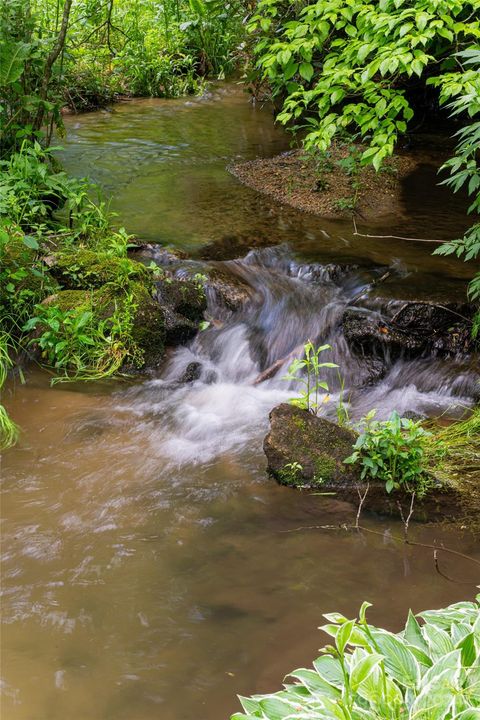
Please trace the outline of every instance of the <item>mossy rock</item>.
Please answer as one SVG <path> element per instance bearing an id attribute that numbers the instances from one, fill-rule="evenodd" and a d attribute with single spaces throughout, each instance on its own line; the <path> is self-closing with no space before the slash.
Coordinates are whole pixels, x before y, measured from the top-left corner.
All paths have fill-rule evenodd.
<path id="1" fill-rule="evenodd" d="M 71 251 L 61 252 L 55 255 L 51 268 L 51 273 L 61 284 L 64 288 L 73 289 L 92 289 L 99 288 L 108 283 L 112 283 L 120 288 L 125 287 L 131 282 L 142 282 L 152 288 L 152 273 L 142 263 L 126 258 L 111 256 L 103 252 L 97 252 L 93 250 L 80 248 Z"/>
<path id="2" fill-rule="evenodd" d="M 132 339 L 143 353 L 144 365 L 150 367 L 159 365 L 164 358 L 165 344 L 165 322 L 163 310 L 153 298 L 148 289 L 140 283 L 131 283 L 129 290 L 136 308 L 133 320 Z M 92 308 L 99 321 L 108 318 L 113 314 L 116 305 L 121 307 L 126 297 L 124 293 L 114 292 L 107 285 L 94 290 L 62 290 L 46 299 L 45 303 L 55 304 L 64 312 L 76 308 Z"/>
<path id="3" fill-rule="evenodd" d="M 156 294 L 160 304 L 168 306 L 176 313 L 182 316 L 193 323 L 199 323 L 203 318 L 203 314 L 206 308 L 206 294 L 201 282 L 191 278 L 179 278 L 166 274 L 164 278 L 156 283 Z"/>
<path id="4" fill-rule="evenodd" d="M 281 484 L 306 485 L 313 487 L 348 482 L 355 483 L 358 479 L 358 474 L 355 468 L 345 465 L 342 461 L 351 453 L 356 437 L 354 433 L 322 418 L 289 404 L 281 404 L 270 413 L 270 431 L 264 441 L 264 449 L 268 462 L 268 470 Z M 293 466 L 298 468 L 293 482 L 289 482 L 288 469 Z"/>
<path id="5" fill-rule="evenodd" d="M 145 365 L 149 367 L 157 367 L 163 360 L 165 352 L 165 315 L 163 310 L 158 303 L 152 296 L 148 288 L 139 283 L 134 283 L 130 286 L 134 302 L 137 306 L 132 334 L 135 343 L 140 347 L 143 352 Z"/>
<path id="6" fill-rule="evenodd" d="M 156 281 L 156 297 L 163 310 L 165 319 L 166 345 L 175 346 L 186 343 L 197 334 L 199 324 L 203 318 L 207 303 L 204 289 L 199 281 L 189 278 L 178 278 L 166 273 L 163 279 Z"/>
<path id="7" fill-rule="evenodd" d="M 27 246 L 23 241 L 23 233 L 11 231 L 7 242 L 0 246 L 0 283 L 2 287 L 0 293 L 0 313 L 3 317 L 5 326 L 14 337 L 19 337 L 23 325 L 35 311 L 35 305 L 42 301 L 46 296 L 57 291 L 58 284 L 38 255 L 37 251 Z"/>
<path id="8" fill-rule="evenodd" d="M 363 495 L 367 489 L 367 483 L 360 478 L 360 470 L 357 466 L 345 465 L 343 460 L 351 454 L 356 435 L 350 430 L 291 405 L 281 404 L 270 412 L 271 429 L 264 441 L 264 449 L 268 462 L 268 470 L 280 483 L 296 487 L 318 488 L 333 495 L 339 500 L 358 506 L 359 494 Z M 421 521 L 465 520 L 467 516 L 465 509 L 465 499 L 458 488 L 436 483 L 424 497 L 415 499 L 412 518 Z M 363 506 L 364 510 L 380 514 L 400 517 L 409 515 L 412 496 L 405 490 L 396 490 L 388 495 L 384 483 L 370 480 Z"/>

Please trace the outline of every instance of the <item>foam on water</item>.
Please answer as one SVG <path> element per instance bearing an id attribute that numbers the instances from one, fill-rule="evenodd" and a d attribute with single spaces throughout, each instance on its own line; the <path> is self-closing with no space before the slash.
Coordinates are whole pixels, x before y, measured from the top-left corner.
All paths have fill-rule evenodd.
<path id="1" fill-rule="evenodd" d="M 215 292 L 208 292 L 208 317 L 222 319 L 197 336 L 188 346 L 177 349 L 160 377 L 120 393 L 121 404 L 147 423 L 141 430 L 146 431 L 156 456 L 175 466 L 207 463 L 222 455 L 242 452 L 250 445 L 259 447 L 268 425 L 268 413 L 274 406 L 298 395 L 298 384 L 284 378 L 292 359 L 302 357 L 304 343 L 311 339 L 315 345 L 330 344 L 332 348 L 322 354 L 321 360 L 338 363 L 339 369 L 324 369 L 330 392 L 321 411 L 326 417 L 335 418 L 339 398 L 345 403 L 353 420 L 376 407 L 378 418 L 385 418 L 395 409 L 400 413 L 412 412 L 430 416 L 461 414 L 470 404 L 476 373 L 463 357 L 446 360 L 438 358 L 398 359 L 383 358 L 385 376 L 375 383 L 371 382 L 365 361 L 351 353 L 342 331 L 342 312 L 360 295 L 366 295 L 372 279 L 386 270 L 378 267 L 368 274 L 353 267 L 297 263 L 286 247 L 251 251 L 244 259 L 216 264 L 250 289 L 249 299 L 234 311 L 227 311 Z M 258 383 L 259 375 L 277 362 L 278 366 L 270 378 Z M 197 379 L 185 382 L 193 362 Z M 389 272 L 403 272 L 393 267 Z"/>

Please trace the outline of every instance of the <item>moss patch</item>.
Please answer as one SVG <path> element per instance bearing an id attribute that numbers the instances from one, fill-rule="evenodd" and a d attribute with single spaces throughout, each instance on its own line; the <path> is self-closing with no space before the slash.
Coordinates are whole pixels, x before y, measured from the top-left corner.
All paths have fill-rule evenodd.
<path id="1" fill-rule="evenodd" d="M 130 282 L 142 282 L 152 287 L 152 274 L 143 264 L 125 257 L 116 257 L 103 252 L 97 252 L 87 249 L 76 249 L 58 253 L 55 257 L 55 261 L 50 271 L 64 287 L 72 289 L 87 288 L 91 289 L 100 287 L 106 284 L 113 284 L 120 288 L 127 287 Z"/>

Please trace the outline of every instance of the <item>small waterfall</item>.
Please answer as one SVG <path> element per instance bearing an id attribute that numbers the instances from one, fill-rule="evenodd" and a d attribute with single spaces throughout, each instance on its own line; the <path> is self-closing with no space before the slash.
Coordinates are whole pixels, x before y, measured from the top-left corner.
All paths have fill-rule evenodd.
<path id="1" fill-rule="evenodd" d="M 355 307 L 358 298 L 362 298 L 363 312 L 370 285 L 385 273 L 386 267 L 366 271 L 354 266 L 303 264 L 296 261 L 285 246 L 252 251 L 244 259 L 212 263 L 215 269 L 245 289 L 245 298 L 234 310 L 226 307 L 225 300 L 212 286 L 207 287 L 209 327 L 198 334 L 188 346 L 175 350 L 160 377 L 128 391 L 136 411 L 154 426 L 158 416 L 162 415 L 162 433 L 154 432 L 157 449 L 174 464 L 205 463 L 224 453 L 244 452 L 249 446 L 258 448 L 268 425 L 268 413 L 277 404 L 296 396 L 298 389 L 295 382 L 286 381 L 284 377 L 293 359 L 302 357 L 304 343 L 309 339 L 316 345 L 330 344 L 332 349 L 324 352 L 322 360 L 337 363 L 338 369 L 325 369 L 324 377 L 329 387 L 321 413 L 334 420 L 340 396 L 353 421 L 375 407 L 379 418 L 386 418 L 394 408 L 402 414 L 407 412 L 430 416 L 461 414 L 471 403 L 479 375 L 469 358 L 391 358 L 386 351 L 382 357 L 364 357 L 351 352 L 342 329 L 342 318 L 346 308 Z M 382 317 L 378 300 L 373 300 L 370 310 L 373 317 Z"/>

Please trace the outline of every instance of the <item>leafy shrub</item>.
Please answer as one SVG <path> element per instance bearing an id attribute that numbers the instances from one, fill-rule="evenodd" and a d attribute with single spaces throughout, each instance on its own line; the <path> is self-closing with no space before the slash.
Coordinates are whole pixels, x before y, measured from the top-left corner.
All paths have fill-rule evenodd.
<path id="1" fill-rule="evenodd" d="M 0 326 L 4 328 L 14 328 L 17 335 L 23 324 L 30 316 L 34 306 L 57 288 L 57 284 L 48 273 L 38 251 L 39 247 L 36 238 L 25 234 L 19 227 L 6 221 L 3 225 L 0 221 Z"/>
<path id="2" fill-rule="evenodd" d="M 460 72 L 450 73 L 440 81 L 442 103 L 451 100 L 447 105 L 453 116 L 463 115 L 474 121 L 468 124 L 456 133 L 458 141 L 454 156 L 445 163 L 442 169 L 449 169 L 450 177 L 443 181 L 456 192 L 465 187 L 473 200 L 468 211 L 480 216 L 480 166 L 478 160 L 478 153 L 480 146 L 480 49 L 473 48 L 457 54 L 468 70 Z M 463 257 L 465 261 L 476 261 L 480 256 L 480 222 L 476 222 L 460 239 L 445 243 L 435 250 L 435 254 L 444 255 L 454 254 L 458 257 Z M 473 301 L 480 302 L 480 271 L 475 276 L 469 285 L 469 295 Z M 480 310 L 475 317 L 473 335 L 478 336 L 480 329 Z"/>
<path id="3" fill-rule="evenodd" d="M 415 491 L 418 496 L 423 496 L 429 487 L 428 470 L 425 453 L 431 434 L 421 427 L 421 423 L 405 418 L 401 418 L 395 410 L 387 421 L 374 421 L 375 411 L 371 411 L 365 418 L 363 431 L 359 436 L 354 446 L 354 451 L 344 462 L 350 464 L 358 464 L 362 467 L 361 478 L 378 480 L 385 483 L 386 491 L 389 493 L 396 489 L 402 488 L 410 492 Z"/>
<path id="4" fill-rule="evenodd" d="M 65 172 L 54 170 L 52 162 L 52 152 L 58 148 L 43 149 L 37 141 L 30 143 L 24 140 L 18 152 L 12 154 L 8 161 L 0 161 L 0 217 L 9 217 L 14 223 L 27 230 L 51 221 L 54 212 L 65 205 L 66 201 L 75 197 L 84 185 L 79 181 L 68 177 Z"/>
<path id="5" fill-rule="evenodd" d="M 138 364 L 142 361 L 141 353 L 132 337 L 133 325 L 136 308 L 131 295 L 127 295 L 120 301 L 115 301 L 111 313 L 105 308 L 112 303 L 102 304 L 101 298 L 93 293 L 87 292 L 83 301 L 72 307 L 64 310 L 53 302 L 37 306 L 37 314 L 28 320 L 23 329 L 27 332 L 36 331 L 36 336 L 29 342 L 39 348 L 43 364 L 57 372 L 53 382 L 72 380 L 93 380 L 110 376 L 119 371 L 127 358 Z"/>
<path id="6" fill-rule="evenodd" d="M 198 79 L 195 69 L 195 62 L 193 57 L 180 51 L 170 52 L 161 45 L 161 41 L 157 32 L 152 30 L 146 35 L 144 44 L 137 44 L 126 47 L 122 54 L 115 61 L 115 70 L 122 79 L 125 91 L 135 96 L 174 97 L 198 93 L 203 87 L 202 82 Z M 148 42 L 151 35 L 155 39 Z"/>
<path id="7" fill-rule="evenodd" d="M 350 620 L 338 613 L 324 615 L 328 624 L 321 628 L 334 639 L 334 644 L 323 647 L 321 656 L 313 663 L 313 669 L 302 668 L 292 672 L 282 691 L 271 694 L 239 698 L 245 713 L 235 713 L 230 720 L 295 720 L 438 720 L 479 720 L 480 714 L 480 594 L 474 602 L 459 602 L 444 609 L 421 612 L 416 618 L 410 610 L 405 628 L 401 633 L 395 634 L 366 623 L 366 610 L 370 604 L 363 602 L 358 619 Z"/>
<path id="8" fill-rule="evenodd" d="M 477 0 L 382 0 L 373 4 L 367 0 L 320 0 L 304 3 L 287 3 L 282 0 L 261 0 L 249 25 L 250 31 L 257 33 L 256 53 L 259 70 L 270 83 L 274 93 L 284 102 L 278 119 L 283 123 L 307 127 L 306 146 L 326 150 L 334 137 L 355 136 L 370 145 L 363 153 L 363 162 L 371 162 L 378 170 L 384 158 L 392 154 L 399 133 L 404 133 L 415 112 L 415 98 L 421 97 L 428 102 L 427 82 L 456 68 L 461 72 L 461 62 L 455 59 L 454 53 L 477 41 L 480 34 Z"/>
<path id="9" fill-rule="evenodd" d="M 0 450 L 6 449 L 14 445 L 17 439 L 19 431 L 18 427 L 9 416 L 4 406 L 0 403 Z M 12 366 L 12 361 L 10 357 L 11 343 L 10 337 L 4 332 L 0 332 L 0 392 L 5 382 L 9 370 Z"/>

